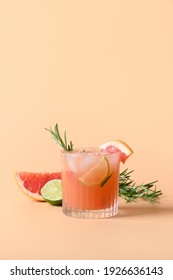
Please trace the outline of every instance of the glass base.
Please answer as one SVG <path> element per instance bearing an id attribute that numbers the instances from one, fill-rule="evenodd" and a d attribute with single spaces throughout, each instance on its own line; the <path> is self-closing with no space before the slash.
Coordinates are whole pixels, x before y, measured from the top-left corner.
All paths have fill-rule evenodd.
<path id="1" fill-rule="evenodd" d="M 116 205 L 113 207 L 104 209 L 94 210 L 86 210 L 76 209 L 65 207 L 63 205 L 63 214 L 67 215 L 68 216 L 76 218 L 91 219 L 97 219 L 110 218 L 116 216 L 118 213 L 118 205 Z"/>

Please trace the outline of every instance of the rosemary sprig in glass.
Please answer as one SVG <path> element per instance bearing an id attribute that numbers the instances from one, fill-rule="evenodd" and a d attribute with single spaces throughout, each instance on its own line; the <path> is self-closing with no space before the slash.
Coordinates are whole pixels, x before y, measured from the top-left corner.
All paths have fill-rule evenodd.
<path id="1" fill-rule="evenodd" d="M 127 169 L 120 173 L 119 178 L 119 196 L 125 199 L 126 201 L 126 203 L 136 202 L 138 199 L 142 199 L 151 203 L 155 203 L 159 202 L 159 199 L 162 194 L 162 191 L 160 190 L 156 190 L 156 185 L 154 184 L 158 181 L 154 181 L 149 183 L 138 185 L 131 179 L 131 176 L 130 176 L 133 171 L 128 171 L 128 169 Z"/>
<path id="2" fill-rule="evenodd" d="M 61 138 L 58 126 L 58 124 L 56 124 L 54 128 L 54 129 L 53 131 L 51 127 L 50 129 L 44 128 L 47 130 L 51 133 L 52 137 L 57 143 L 58 144 L 65 150 L 68 151 L 72 151 L 73 149 L 73 144 L 71 140 L 68 145 L 67 141 L 66 130 L 64 133 L 64 140 Z"/>

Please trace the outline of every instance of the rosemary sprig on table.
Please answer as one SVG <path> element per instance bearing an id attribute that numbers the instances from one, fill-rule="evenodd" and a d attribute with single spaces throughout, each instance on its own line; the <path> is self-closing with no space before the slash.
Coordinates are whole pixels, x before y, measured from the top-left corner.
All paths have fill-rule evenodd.
<path id="1" fill-rule="evenodd" d="M 138 185 L 132 180 L 130 176 L 133 171 L 128 171 L 128 169 L 127 169 L 120 173 L 119 178 L 119 196 L 120 196 L 126 200 L 126 203 L 136 202 L 138 199 L 142 199 L 151 203 L 157 203 L 159 199 L 160 195 L 162 195 L 162 191 L 160 190 L 156 190 L 156 185 L 154 184 L 158 181 L 154 181 L 149 183 Z"/>
<path id="2" fill-rule="evenodd" d="M 53 131 L 51 127 L 50 129 L 44 128 L 47 130 L 51 133 L 52 137 L 64 150 L 68 151 L 72 151 L 73 149 L 73 144 L 71 140 L 68 145 L 67 141 L 66 132 L 65 130 L 64 135 L 64 141 L 61 137 L 59 131 L 58 124 L 56 124 L 54 128 L 54 129 Z"/>

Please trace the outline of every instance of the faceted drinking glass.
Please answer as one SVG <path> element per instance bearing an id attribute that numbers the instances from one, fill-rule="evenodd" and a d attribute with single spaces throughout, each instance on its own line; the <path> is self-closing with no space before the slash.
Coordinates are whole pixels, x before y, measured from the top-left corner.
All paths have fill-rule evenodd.
<path id="1" fill-rule="evenodd" d="M 80 148 L 73 151 L 61 151 L 62 180 L 63 213 L 68 216 L 82 218 L 107 218 L 117 215 L 118 209 L 119 178 L 120 153 L 118 152 L 112 154 L 102 151 L 98 148 Z"/>

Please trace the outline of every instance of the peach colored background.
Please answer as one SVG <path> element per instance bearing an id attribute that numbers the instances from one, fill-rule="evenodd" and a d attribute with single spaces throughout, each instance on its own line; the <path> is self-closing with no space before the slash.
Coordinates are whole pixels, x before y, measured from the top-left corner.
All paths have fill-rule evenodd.
<path id="1" fill-rule="evenodd" d="M 0 131 L 1 135 L 0 160 L 1 167 L 0 184 L 0 259 L 173 259 L 173 189 L 172 185 L 173 133 L 173 38 L 172 34 L 173 20 L 173 2 L 169 0 L 122 1 L 100 0 L 77 1 L 39 0 L 0 0 Z M 135 169 L 133 177 L 138 183 L 159 179 L 158 187 L 162 189 L 164 194 L 160 205 L 154 206 L 144 203 L 126 205 L 121 199 L 118 218 L 102 220 L 87 220 L 73 219 L 62 215 L 61 209 L 47 204 L 34 202 L 19 191 L 14 180 L 14 170 L 39 171 L 55 171 L 60 169 L 59 148 L 43 128 L 53 126 L 57 121 L 62 131 L 66 129 L 69 137 L 78 146 L 94 146 L 115 138 L 123 139 L 134 149 L 135 153 L 122 168 Z"/>

